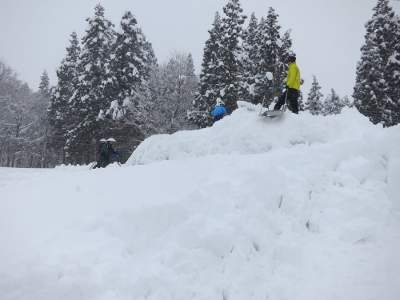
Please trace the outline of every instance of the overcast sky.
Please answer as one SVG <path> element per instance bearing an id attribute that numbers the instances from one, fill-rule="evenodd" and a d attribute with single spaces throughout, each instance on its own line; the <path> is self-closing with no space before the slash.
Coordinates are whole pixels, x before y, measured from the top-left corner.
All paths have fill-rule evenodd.
<path id="1" fill-rule="evenodd" d="M 0 0 L 0 57 L 7 62 L 9 66 L 18 72 L 21 80 L 27 82 L 33 90 L 37 91 L 42 73 L 46 69 L 49 75 L 51 85 L 56 85 L 57 79 L 55 71 L 66 54 L 66 49 L 69 45 L 70 34 L 75 30 L 80 40 L 84 36 L 87 25 L 86 18 L 94 16 L 94 8 L 99 2 L 105 9 L 105 17 L 112 21 L 118 29 L 122 14 L 129 9 L 136 17 L 139 25 L 153 47 L 159 62 L 165 61 L 174 50 L 192 54 L 196 69 L 196 73 L 200 73 L 204 45 L 209 36 L 208 31 L 211 27 L 216 10 L 221 13 L 228 0 L 62 0 Z M 258 19 L 267 16 L 268 8 L 273 7 L 279 16 L 278 23 L 282 26 L 281 33 L 292 28 L 293 49 L 297 55 L 297 62 L 305 83 L 301 88 L 306 98 L 312 81 L 312 75 L 315 74 L 325 97 L 333 87 L 340 96 L 351 95 L 355 81 L 356 64 L 360 57 L 360 48 L 363 44 L 365 31 L 364 25 L 372 16 L 374 8 L 378 0 L 240 0 L 245 15 L 249 17 L 254 11 Z M 400 2 L 391 0 L 391 5 L 398 14 L 400 11 Z"/>

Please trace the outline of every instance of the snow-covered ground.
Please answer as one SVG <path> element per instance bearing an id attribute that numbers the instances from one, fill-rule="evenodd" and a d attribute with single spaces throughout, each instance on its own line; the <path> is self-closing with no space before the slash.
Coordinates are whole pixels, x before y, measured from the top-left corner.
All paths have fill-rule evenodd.
<path id="1" fill-rule="evenodd" d="M 296 116 L 287 111 L 281 119 L 272 120 L 258 117 L 260 107 L 241 102 L 239 109 L 210 128 L 151 137 L 142 143 L 122 167 L 114 163 L 105 169 L 89 170 L 88 166 L 75 167 L 61 166 L 51 170 L 0 168 L 0 299 L 35 299 L 40 300 L 69 299 L 134 299 L 275 300 L 369 300 L 400 300 L 400 126 L 384 129 L 371 123 L 354 109 L 344 109 L 341 115 L 327 116 L 313 116 L 305 111 Z"/>

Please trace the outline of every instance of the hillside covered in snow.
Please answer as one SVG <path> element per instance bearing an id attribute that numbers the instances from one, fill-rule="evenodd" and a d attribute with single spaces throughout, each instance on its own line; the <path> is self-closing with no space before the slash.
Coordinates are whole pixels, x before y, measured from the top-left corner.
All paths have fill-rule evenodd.
<path id="1" fill-rule="evenodd" d="M 124 165 L 113 164 L 105 169 L 90 170 L 89 166 L 61 166 L 51 170 L 0 168 L 0 300 L 98 299 L 103 300 L 123 299 L 226 300 L 322 300 L 347 300 L 400 300 L 400 183 L 400 126 L 383 128 L 370 122 L 355 109 L 344 109 L 340 115 L 314 116 L 305 111 L 296 116 L 287 111 L 281 119 L 258 118 L 260 107 L 241 102 L 237 110 L 209 128 L 150 137 L 142 143 Z"/>

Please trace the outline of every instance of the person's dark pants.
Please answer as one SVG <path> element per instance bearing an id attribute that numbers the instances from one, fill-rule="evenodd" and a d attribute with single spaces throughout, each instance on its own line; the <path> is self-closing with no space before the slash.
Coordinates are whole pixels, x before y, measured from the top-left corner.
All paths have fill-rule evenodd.
<path id="1" fill-rule="evenodd" d="M 110 165 L 110 159 L 108 158 L 109 159 L 102 157 L 101 156 L 97 163 L 93 168 L 93 169 L 98 168 L 105 168 L 109 163 Z"/>
<path id="2" fill-rule="evenodd" d="M 214 116 L 214 122 L 221 120 L 223 118 L 223 114 L 218 114 Z"/>
<path id="3" fill-rule="evenodd" d="M 289 102 L 291 109 L 292 112 L 297 114 L 299 110 L 298 107 L 298 103 L 299 91 L 295 89 L 291 88 L 290 88 L 284 92 L 281 96 L 276 104 L 275 103 L 274 110 L 278 110 L 285 104 L 286 94 L 287 93 L 288 93 L 287 98 L 288 102 Z"/>

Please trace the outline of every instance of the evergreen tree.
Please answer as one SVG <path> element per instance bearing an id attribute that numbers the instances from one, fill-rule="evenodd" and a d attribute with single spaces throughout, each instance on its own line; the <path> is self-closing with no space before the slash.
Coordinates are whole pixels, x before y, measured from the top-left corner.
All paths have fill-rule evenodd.
<path id="1" fill-rule="evenodd" d="M 48 74 L 46 70 L 45 69 L 41 77 L 40 78 L 41 80 L 39 86 L 39 94 L 40 94 L 45 97 L 50 97 L 50 87 Z"/>
<path id="2" fill-rule="evenodd" d="M 277 22 L 278 15 L 276 14 L 274 9 L 270 6 L 266 19 L 262 19 L 259 25 L 257 37 L 258 49 L 255 65 L 256 82 L 255 91 L 255 103 L 261 103 L 263 95 L 266 88 L 282 85 L 277 75 L 277 70 L 278 54 L 280 50 L 278 44 L 280 41 L 280 36 L 279 31 L 280 27 Z M 266 78 L 267 71 L 274 75 L 274 79 L 271 81 Z M 270 98 L 274 97 L 274 93 L 270 93 Z M 279 84 L 275 84 L 278 80 Z"/>
<path id="3" fill-rule="evenodd" d="M 50 127 L 50 146 L 61 153 L 61 162 L 65 165 L 65 147 L 67 139 L 67 133 L 71 130 L 74 123 L 74 116 L 71 112 L 70 107 L 70 100 L 74 93 L 76 84 L 78 79 L 78 71 L 77 64 L 81 50 L 77 36 L 75 32 L 71 33 L 70 46 L 66 48 L 67 52 L 66 57 L 62 60 L 60 68 L 56 72 L 58 80 L 58 84 L 51 89 L 51 94 L 49 106 L 47 112 L 47 117 Z"/>
<path id="4" fill-rule="evenodd" d="M 145 103 L 149 93 L 149 82 L 151 66 L 155 61 L 155 56 L 152 47 L 147 41 L 141 29 L 138 25 L 135 17 L 131 12 L 127 11 L 122 17 L 120 24 L 120 29 L 118 32 L 114 52 L 115 58 L 113 66 L 114 73 L 117 79 L 118 93 L 117 97 L 111 104 L 105 115 L 111 115 L 112 123 L 109 134 L 118 139 L 118 149 L 126 153 L 132 152 L 139 143 L 147 137 L 146 130 L 142 130 L 146 127 L 145 113 Z"/>
<path id="5" fill-rule="evenodd" d="M 362 60 L 357 65 L 356 86 L 355 84 L 353 96 L 355 107 L 364 115 L 368 117 L 372 123 L 377 124 L 381 119 L 381 113 L 379 103 L 380 99 L 386 99 L 386 91 L 388 90 L 387 83 L 384 79 L 383 65 L 374 42 L 372 39 L 367 39 L 365 45 L 361 47 L 362 55 Z"/>
<path id="6" fill-rule="evenodd" d="M 147 79 L 150 79 L 151 75 L 150 75 L 153 70 L 158 67 L 156 57 L 151 43 L 147 41 L 144 34 L 143 34 L 141 29 L 138 30 L 140 34 L 143 39 L 143 46 L 145 54 L 145 58 L 147 63 L 143 66 L 145 66 L 145 72 L 143 73 L 147 74 Z"/>
<path id="7" fill-rule="evenodd" d="M 351 108 L 353 107 L 353 103 L 351 103 L 347 95 L 345 96 L 341 99 L 341 103 L 342 102 L 344 106 Z"/>
<path id="8" fill-rule="evenodd" d="M 226 103 L 226 107 L 228 114 L 237 108 L 238 94 L 240 83 L 240 75 L 241 73 L 239 60 L 240 50 L 239 43 L 242 36 L 242 26 L 247 16 L 242 15 L 243 10 L 240 5 L 239 0 L 229 0 L 227 5 L 223 9 L 225 16 L 222 20 L 221 24 L 223 33 L 222 38 L 222 44 L 220 56 L 221 60 L 219 73 L 223 75 L 220 80 L 222 87 L 219 91 L 219 97 Z"/>
<path id="9" fill-rule="evenodd" d="M 208 31 L 210 35 L 209 39 L 206 41 L 204 50 L 201 73 L 200 74 L 200 91 L 195 94 L 193 105 L 194 107 L 192 112 L 190 112 L 189 119 L 199 127 L 202 128 L 212 125 L 212 119 L 210 114 L 216 103 L 216 99 L 220 97 L 220 91 L 223 89 L 222 84 L 224 74 L 221 69 L 222 59 L 221 57 L 222 53 L 222 40 L 223 34 L 221 20 L 219 13 L 216 11 L 212 29 Z"/>
<path id="10" fill-rule="evenodd" d="M 315 75 L 313 75 L 313 80 L 307 100 L 305 104 L 305 109 L 310 111 L 310 113 L 314 115 L 318 115 L 323 113 L 323 104 L 321 101 L 321 97 L 322 99 L 323 95 L 320 91 L 321 88 L 318 83 Z"/>
<path id="11" fill-rule="evenodd" d="M 383 27 L 387 31 L 384 33 L 387 38 L 388 43 L 387 47 L 390 51 L 385 70 L 386 75 L 386 79 L 388 83 L 389 89 L 387 93 L 388 99 L 386 103 L 384 116 L 385 118 L 385 124 L 388 126 L 392 126 L 400 123 L 400 49 L 400 17 L 394 13 L 394 12 L 389 6 L 385 6 L 388 16 L 386 22 L 387 25 Z"/>
<path id="12" fill-rule="evenodd" d="M 254 64 L 258 51 L 258 46 L 256 43 L 257 31 L 258 25 L 258 21 L 254 13 L 252 13 L 247 29 L 244 31 L 243 35 L 242 48 L 241 53 L 242 53 L 240 61 L 242 66 L 241 70 L 240 91 L 239 98 L 244 101 L 254 102 L 254 86 L 256 82 L 255 74 L 254 69 L 255 68 Z"/>
<path id="13" fill-rule="evenodd" d="M 47 148 L 49 140 L 49 124 L 48 120 L 46 116 L 46 112 L 50 102 L 50 87 L 48 74 L 46 70 L 45 69 L 40 79 L 41 79 L 38 92 L 35 98 L 35 104 L 33 108 L 35 111 L 35 113 L 38 131 L 40 137 L 36 141 L 40 143 L 41 149 L 41 167 L 45 169 L 48 165 L 48 157 Z"/>
<path id="14" fill-rule="evenodd" d="M 251 51 L 246 57 L 252 62 L 246 64 L 250 67 L 245 75 L 248 86 L 249 95 L 247 96 L 248 100 L 254 103 L 261 103 L 263 99 L 266 89 L 270 87 L 282 86 L 285 84 L 285 80 L 287 73 L 287 66 L 286 61 L 288 56 L 294 53 L 290 50 L 292 43 L 290 36 L 290 30 L 285 33 L 281 39 L 279 31 L 281 27 L 278 23 L 278 16 L 273 8 L 270 7 L 266 19 L 262 18 L 255 31 L 253 43 L 254 46 L 248 47 Z M 281 91 L 271 91 L 268 95 L 268 101 L 264 106 L 268 106 L 274 97 L 280 96 Z M 267 72 L 273 73 L 273 79 L 269 80 L 267 77 Z"/>
<path id="15" fill-rule="evenodd" d="M 324 105 L 324 115 L 339 114 L 340 114 L 342 109 L 344 106 L 338 94 L 337 95 L 334 89 L 331 89 L 331 94 L 329 94 L 325 100 Z"/>
<path id="16" fill-rule="evenodd" d="M 398 81 L 400 72 L 399 55 L 400 30 L 398 18 L 394 13 L 387 0 L 378 0 L 372 19 L 367 22 L 366 27 L 365 43 L 361 49 L 362 54 L 361 59 L 357 66 L 356 84 L 354 88 L 353 98 L 355 99 L 354 104 L 360 112 L 370 118 L 371 122 L 375 123 L 381 123 L 385 126 L 391 126 L 399 123 L 400 97 Z"/>
<path id="17" fill-rule="evenodd" d="M 386 116 L 387 119 L 390 120 L 390 125 L 395 125 L 400 123 L 400 63 L 400 17 L 396 15 L 393 18 L 393 29 L 391 39 L 390 38 L 392 52 L 389 57 L 386 70 L 387 72 L 387 78 L 390 88 L 388 92 L 389 99 L 387 108 L 386 109 L 391 112 L 391 116 Z M 397 26 L 394 25 L 397 24 Z"/>
<path id="18" fill-rule="evenodd" d="M 147 58 L 146 40 L 137 24 L 136 18 L 128 11 L 123 16 L 121 22 L 121 28 L 117 35 L 115 51 L 115 67 L 114 71 L 118 82 L 118 97 L 117 102 L 112 111 L 113 118 L 117 118 L 123 116 L 126 112 L 126 107 L 132 103 L 138 101 L 143 88 L 146 88 L 148 85 L 147 81 L 149 76 L 149 70 Z"/>
<path id="19" fill-rule="evenodd" d="M 144 89 L 145 93 L 141 95 L 145 101 L 141 101 L 141 105 L 140 110 L 142 118 L 142 125 L 139 126 L 142 131 L 144 136 L 147 137 L 158 132 L 156 126 L 156 117 L 157 113 L 156 109 L 157 101 L 157 91 L 160 89 L 157 85 L 157 80 L 153 80 L 159 76 L 158 71 L 159 67 L 151 43 L 145 40 L 144 45 L 144 49 L 146 53 L 146 58 L 147 64 L 145 65 L 146 69 L 147 78 L 148 84 L 149 89 Z M 142 34 L 142 35 L 144 39 L 144 34 Z M 138 119 L 137 117 L 134 119 Z"/>
<path id="20" fill-rule="evenodd" d="M 145 37 L 137 23 L 136 19 L 131 12 L 127 11 L 122 18 L 117 36 L 114 52 L 113 70 L 117 79 L 118 93 L 116 98 L 105 113 L 111 117 L 110 134 L 119 140 L 118 144 L 118 148 L 125 153 L 131 153 L 138 144 L 148 136 L 147 130 L 148 126 L 146 118 L 148 104 L 147 102 L 150 93 L 149 84 L 150 72 L 153 64 L 157 64 L 151 44 L 147 42 Z"/>
<path id="21" fill-rule="evenodd" d="M 115 56 L 112 52 L 115 39 L 114 25 L 104 17 L 104 8 L 98 4 L 95 8 L 95 17 L 87 19 L 89 26 L 82 40 L 82 50 L 77 67 L 80 72 L 75 92 L 72 98 L 73 112 L 77 117 L 77 122 L 74 126 L 73 130 L 69 131 L 67 143 L 68 154 L 71 160 L 75 163 L 88 163 L 93 160 L 96 146 L 99 139 L 107 135 L 109 125 L 106 118 L 111 118 L 111 115 L 105 115 L 115 102 L 118 96 L 118 84 L 112 67 L 114 63 Z"/>

